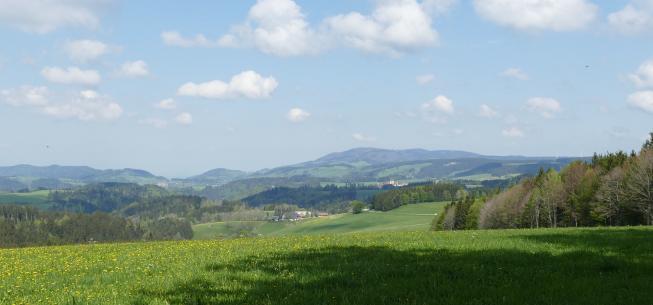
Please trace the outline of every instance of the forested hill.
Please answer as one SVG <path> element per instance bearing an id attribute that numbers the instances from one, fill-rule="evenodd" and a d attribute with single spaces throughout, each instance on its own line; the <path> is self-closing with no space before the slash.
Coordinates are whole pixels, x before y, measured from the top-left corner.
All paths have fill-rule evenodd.
<path id="1" fill-rule="evenodd" d="M 650 138 L 643 146 L 639 153 L 630 153 L 620 152 L 595 155 L 590 162 L 574 162 L 559 171 L 553 169 L 542 170 L 535 177 L 529 178 L 501 193 L 491 197 L 486 201 L 475 201 L 461 200 L 447 207 L 433 227 L 441 229 L 465 229 L 464 223 L 476 223 L 478 228 L 527 228 L 550 227 L 604 226 L 649 225 L 653 224 L 653 132 Z"/>
<path id="2" fill-rule="evenodd" d="M 138 169 L 118 169 L 100 170 L 85 166 L 61 166 L 57 165 L 45 166 L 17 165 L 15 166 L 0 167 L 0 191 L 16 191 L 26 189 L 64 189 L 86 184 L 104 182 L 134 183 L 143 184 L 153 184 L 166 183 L 168 179 L 160 176 L 156 176 L 149 172 Z"/>

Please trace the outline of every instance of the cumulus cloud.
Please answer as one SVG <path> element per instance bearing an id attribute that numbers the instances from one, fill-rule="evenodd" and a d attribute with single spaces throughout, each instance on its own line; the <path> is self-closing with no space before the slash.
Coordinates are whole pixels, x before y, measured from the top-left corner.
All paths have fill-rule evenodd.
<path id="1" fill-rule="evenodd" d="M 311 115 L 311 113 L 310 113 L 305 110 L 298 108 L 293 108 L 291 109 L 290 109 L 286 116 L 289 121 L 295 123 L 303 122 L 304 121 L 308 119 Z"/>
<path id="2" fill-rule="evenodd" d="M 208 39 L 202 34 L 197 34 L 192 37 L 185 37 L 177 31 L 166 31 L 161 33 L 161 37 L 163 41 L 166 45 L 180 47 L 188 48 L 193 47 L 216 47 L 219 45 L 217 41 L 212 41 Z"/>
<path id="3" fill-rule="evenodd" d="M 479 112 L 479 116 L 486 118 L 493 118 L 498 116 L 499 115 L 498 111 L 497 111 L 488 105 L 484 104 L 483 103 L 480 107 Z"/>
<path id="4" fill-rule="evenodd" d="M 247 19 L 243 24 L 236 26 L 227 34 L 220 38 L 219 44 L 224 47 L 245 47 L 252 46 L 266 53 L 281 56 L 293 56 L 314 53 L 320 50 L 318 37 L 306 19 L 301 7 L 292 0 L 258 0 L 256 4 L 250 8 Z"/>
<path id="5" fill-rule="evenodd" d="M 59 68 L 61 67 L 46 67 L 41 71 L 41 75 L 50 82 L 64 84 L 96 85 L 100 83 L 101 77 L 99 73 L 95 70 L 83 70 L 77 67 Z"/>
<path id="6" fill-rule="evenodd" d="M 545 118 L 551 118 L 557 113 L 561 111 L 561 106 L 560 102 L 555 99 L 551 98 L 541 97 L 535 97 L 527 100 L 527 107 L 530 111 L 538 113 Z"/>
<path id="7" fill-rule="evenodd" d="M 82 121 L 105 120 L 114 120 L 118 118 L 122 115 L 123 111 L 122 107 L 118 104 L 92 90 L 87 90 L 80 92 L 79 96 L 63 103 L 57 104 L 52 104 L 45 106 L 42 110 L 45 114 L 56 117 L 65 119 L 70 118 L 75 118 Z"/>
<path id="8" fill-rule="evenodd" d="M 161 37 L 166 45 L 185 47 L 248 47 L 255 48 L 265 53 L 280 56 L 297 56 L 317 53 L 341 45 L 375 53 L 389 54 L 394 56 L 417 49 L 436 45 L 438 41 L 438 33 L 432 26 L 432 17 L 446 13 L 458 0 L 427 0 L 419 2 L 415 0 L 379 0 L 371 13 L 350 12 L 324 18 L 319 26 L 311 25 L 301 7 L 293 0 L 258 0 L 250 9 L 245 21 L 232 27 L 230 31 L 215 41 L 208 39 L 202 33 L 191 37 L 185 37 L 176 31 L 162 32 Z"/>
<path id="9" fill-rule="evenodd" d="M 64 119 L 77 119 L 83 121 L 106 121 L 118 119 L 122 115 L 123 111 L 122 107 L 106 96 L 100 95 L 97 91 L 85 90 L 74 96 L 56 96 L 49 91 L 46 87 L 36 87 L 24 86 L 16 89 L 3 90 L 0 94 L 2 101 L 13 106 L 19 107 L 23 106 L 33 108 L 46 115 Z"/>
<path id="10" fill-rule="evenodd" d="M 128 77 L 143 77 L 149 75 L 149 71 L 148 68 L 147 63 L 141 60 L 136 61 L 128 62 L 123 63 L 120 68 L 119 74 Z"/>
<path id="11" fill-rule="evenodd" d="M 47 87 L 41 87 L 23 86 L 17 89 L 10 89 L 2 90 L 0 93 L 3 102 L 16 107 L 25 106 L 41 107 L 46 106 L 49 102 L 48 97 L 50 93 Z"/>
<path id="12" fill-rule="evenodd" d="M 501 73 L 502 76 L 516 79 L 521 80 L 528 80 L 529 76 L 520 69 L 518 68 L 509 68 L 507 69 Z"/>
<path id="13" fill-rule="evenodd" d="M 653 58 L 641 64 L 636 72 L 629 75 L 629 79 L 638 87 L 653 87 Z"/>
<path id="14" fill-rule="evenodd" d="M 524 137 L 524 133 L 520 128 L 516 127 L 510 127 L 503 130 L 502 131 L 502 135 L 506 137 L 515 138 L 519 138 Z"/>
<path id="15" fill-rule="evenodd" d="M 38 33 L 48 33 L 63 27 L 80 27 L 93 29 L 99 25 L 99 19 L 98 14 L 105 4 L 112 1 L 106 0 L 32 0 L 28 1 L 24 0 L 4 0 L 0 2 L 0 22 L 20 29 L 24 31 Z"/>
<path id="16" fill-rule="evenodd" d="M 191 114 L 187 112 L 182 112 L 184 113 L 181 113 L 175 117 L 175 121 L 179 124 L 184 125 L 188 125 L 192 124 L 193 120 L 193 118 Z"/>
<path id="17" fill-rule="evenodd" d="M 268 98 L 276 90 L 278 83 L 274 77 L 264 77 L 253 71 L 245 71 L 237 75 L 233 76 L 229 82 L 217 80 L 197 84 L 192 82 L 187 83 L 181 86 L 178 90 L 178 95 L 184 96 L 199 97 L 214 99 L 229 99 L 238 98 L 257 99 Z"/>
<path id="18" fill-rule="evenodd" d="M 159 118 L 144 118 L 146 119 L 139 120 L 139 123 L 144 125 L 148 125 L 153 127 L 156 128 L 163 128 L 167 127 L 168 123 L 167 121 Z"/>
<path id="19" fill-rule="evenodd" d="M 636 34 L 653 28 L 653 1 L 647 0 L 649 1 L 635 1 L 632 3 L 627 5 L 622 9 L 616 12 L 614 12 L 608 15 L 608 21 L 610 25 L 618 31 L 625 34 Z"/>
<path id="20" fill-rule="evenodd" d="M 653 91 L 641 91 L 631 94 L 628 98 L 628 102 L 631 106 L 649 113 L 653 114 Z"/>
<path id="21" fill-rule="evenodd" d="M 361 133 L 354 133 L 353 135 L 352 133 L 352 138 L 357 141 L 362 142 L 375 142 L 376 140 L 376 138 L 374 137 L 368 136 Z"/>
<path id="22" fill-rule="evenodd" d="M 571 31 L 583 29 L 595 20 L 599 8 L 588 0 L 474 0 L 474 6 L 477 13 L 484 18 L 500 25 L 514 28 L 520 30 L 534 30 Z"/>
<path id="23" fill-rule="evenodd" d="M 428 120 L 434 123 L 447 123 L 447 117 L 453 114 L 455 110 L 454 108 L 453 101 L 445 96 L 441 95 L 430 101 L 426 103 L 422 104 L 421 109 L 423 116 Z"/>
<path id="24" fill-rule="evenodd" d="M 174 99 L 169 98 L 167 99 L 161 100 L 161 101 L 156 104 L 155 103 L 155 108 L 166 110 L 172 110 L 177 108 L 177 105 Z"/>
<path id="25" fill-rule="evenodd" d="M 453 101 L 445 96 L 440 95 L 431 101 L 423 104 L 422 109 L 429 111 L 435 111 L 444 113 L 449 114 L 453 114 L 454 108 Z"/>
<path id="26" fill-rule="evenodd" d="M 68 42 L 64 46 L 64 50 L 72 60 L 79 62 L 86 62 L 94 60 L 108 53 L 109 51 L 109 46 L 104 43 L 100 41 L 94 40 L 77 40 Z"/>
<path id="27" fill-rule="evenodd" d="M 423 75 L 420 75 L 416 77 L 416 82 L 421 85 L 425 85 L 431 83 L 435 78 L 436 77 L 432 74 L 427 74 Z"/>
<path id="28" fill-rule="evenodd" d="M 370 15 L 364 15 L 358 12 L 352 12 L 327 18 L 325 24 L 331 34 L 337 36 L 339 40 L 349 46 L 369 52 L 397 55 L 402 53 L 436 45 L 438 41 L 438 32 L 432 28 L 432 18 L 422 5 L 414 0 L 399 0 L 393 1 L 386 0 L 377 2 L 376 7 Z"/>

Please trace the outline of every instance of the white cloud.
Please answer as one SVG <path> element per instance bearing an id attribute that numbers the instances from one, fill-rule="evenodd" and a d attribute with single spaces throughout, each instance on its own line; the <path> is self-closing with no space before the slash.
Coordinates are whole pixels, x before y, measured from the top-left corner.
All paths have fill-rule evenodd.
<path id="1" fill-rule="evenodd" d="M 423 75 L 420 75 L 416 77 L 416 82 L 421 85 L 425 85 L 432 82 L 435 78 L 436 77 L 432 74 L 427 74 Z"/>
<path id="2" fill-rule="evenodd" d="M 228 33 L 215 42 L 207 39 L 202 33 L 190 38 L 186 38 L 176 32 L 166 32 L 162 34 L 165 44 L 187 47 L 199 46 L 204 47 L 253 47 L 265 53 L 280 56 L 297 56 L 317 53 L 340 44 L 369 52 L 389 54 L 394 56 L 420 48 L 436 45 L 438 41 L 438 33 L 432 27 L 432 17 L 447 12 L 458 0 L 425 0 L 420 3 L 416 0 L 379 0 L 370 15 L 354 12 L 332 16 L 324 19 L 319 27 L 315 27 L 310 24 L 300 6 L 294 0 L 259 0 L 250 8 L 246 21 L 233 27 Z"/>
<path id="3" fill-rule="evenodd" d="M 552 118 L 555 114 L 561 111 L 561 104 L 556 100 L 552 98 L 540 97 L 535 97 L 527 100 L 527 106 L 529 110 L 535 112 L 539 113 L 543 117 L 548 118 Z"/>
<path id="4" fill-rule="evenodd" d="M 480 105 L 479 116 L 486 118 L 493 118 L 498 116 L 499 115 L 498 111 L 497 111 L 488 105 L 484 104 Z"/>
<path id="5" fill-rule="evenodd" d="M 447 117 L 453 114 L 455 110 L 454 108 L 453 101 L 445 96 L 440 95 L 431 101 L 426 103 L 422 104 L 421 108 L 422 114 L 427 120 L 434 123 L 443 124 L 447 122 Z"/>
<path id="6" fill-rule="evenodd" d="M 364 142 L 375 142 L 376 140 L 376 138 L 359 133 L 354 133 L 353 135 L 352 133 L 352 138 L 357 141 Z"/>
<path id="7" fill-rule="evenodd" d="M 481 16 L 491 21 L 503 26 L 508 26 L 520 30 L 538 30 L 571 31 L 583 29 L 595 20 L 598 10 L 597 6 L 587 0 L 474 0 L 474 6 L 477 13 Z"/>
<path id="8" fill-rule="evenodd" d="M 148 68 L 147 63 L 141 60 L 136 61 L 123 63 L 120 68 L 120 74 L 124 76 L 131 77 L 141 77 L 149 75 L 149 71 Z"/>
<path id="9" fill-rule="evenodd" d="M 3 102 L 17 107 L 24 106 L 33 108 L 46 115 L 64 119 L 76 119 L 84 121 L 103 120 L 113 120 L 117 119 L 122 115 L 123 111 L 122 107 L 107 97 L 101 95 L 95 91 L 89 90 L 84 90 L 73 96 L 56 96 L 49 91 L 46 87 L 36 87 L 24 86 L 17 89 L 2 90 L 0 96 Z"/>
<path id="10" fill-rule="evenodd" d="M 2 0 L 0 3 L 0 23 L 4 23 L 28 32 L 43 33 L 47 33 L 63 27 L 81 27 L 93 29 L 99 25 L 99 21 L 98 14 L 104 4 L 112 2 L 108 0 Z"/>
<path id="11" fill-rule="evenodd" d="M 428 111 L 435 111 L 444 113 L 449 114 L 453 114 L 454 108 L 453 101 L 445 96 L 440 95 L 431 101 L 423 104 L 421 109 Z"/>
<path id="12" fill-rule="evenodd" d="M 506 137 L 516 138 L 520 138 L 524 136 L 524 133 L 520 128 L 516 127 L 512 127 L 502 130 L 502 135 Z"/>
<path id="13" fill-rule="evenodd" d="M 608 21 L 610 25 L 618 31 L 627 34 L 635 34 L 649 29 L 653 29 L 653 1 L 647 0 L 649 1 L 634 1 L 633 3 L 626 5 L 622 10 L 608 14 Z"/>
<path id="14" fill-rule="evenodd" d="M 0 91 L 0 96 L 3 102 L 16 107 L 24 106 L 41 107 L 47 105 L 49 102 L 48 98 L 49 94 L 49 90 L 45 87 L 23 86 L 17 89 L 8 89 Z"/>
<path id="15" fill-rule="evenodd" d="M 99 73 L 95 70 L 82 70 L 77 67 L 69 67 L 65 69 L 57 67 L 46 67 L 41 71 L 41 75 L 49 81 L 54 83 L 67 84 L 96 85 L 100 83 L 101 77 Z"/>
<path id="16" fill-rule="evenodd" d="M 331 35 L 335 35 L 339 41 L 343 41 L 347 45 L 368 52 L 396 55 L 421 48 L 437 45 L 439 35 L 436 30 L 432 28 L 432 19 L 427 10 L 415 0 L 384 0 L 378 2 L 371 15 L 364 15 L 358 12 L 352 12 L 327 18 L 324 23 Z"/>
<path id="17" fill-rule="evenodd" d="M 179 124 L 184 125 L 188 125 L 192 124 L 193 120 L 193 118 L 191 114 L 186 112 L 182 112 L 184 113 L 181 113 L 175 117 L 175 121 Z"/>
<path id="18" fill-rule="evenodd" d="M 521 80 L 528 80 L 529 76 L 520 69 L 518 68 L 509 68 L 507 69 L 501 73 L 502 76 L 516 79 Z"/>
<path id="19" fill-rule="evenodd" d="M 174 99 L 168 98 L 170 99 L 165 99 L 160 101 L 159 103 L 155 104 L 155 108 L 166 110 L 172 110 L 177 108 L 177 105 Z"/>
<path id="20" fill-rule="evenodd" d="M 287 114 L 287 119 L 293 123 L 297 123 L 302 122 L 308 119 L 311 115 L 311 113 L 299 108 L 291 108 Z"/>
<path id="21" fill-rule="evenodd" d="M 64 49 L 70 58 L 75 61 L 80 62 L 86 62 L 94 60 L 108 53 L 110 48 L 104 43 L 100 41 L 92 40 L 77 40 L 69 42 L 64 45 Z"/>
<path id="22" fill-rule="evenodd" d="M 653 114 L 653 91 L 641 91 L 631 94 L 628 98 L 628 102 L 631 106 L 652 114 Z"/>
<path id="23" fill-rule="evenodd" d="M 151 126 L 155 128 L 163 128 L 167 127 L 168 123 L 167 121 L 159 118 L 147 118 L 139 121 L 140 124 L 147 125 Z"/>
<path id="24" fill-rule="evenodd" d="M 66 102 L 58 104 L 51 104 L 41 108 L 44 114 L 64 119 L 73 118 L 83 121 L 106 120 L 113 120 L 117 119 L 122 115 L 123 111 L 122 107 L 118 104 L 109 100 L 108 98 L 100 95 L 96 91 L 87 90 L 80 92 L 78 97 L 71 99 Z"/>
<path id="25" fill-rule="evenodd" d="M 243 24 L 233 27 L 230 33 L 220 38 L 219 45 L 225 47 L 254 47 L 265 53 L 280 56 L 294 56 L 315 53 L 320 50 L 320 42 L 315 32 L 307 21 L 301 7 L 292 0 L 258 0 L 256 4 L 250 8 L 247 19 Z"/>
<path id="26" fill-rule="evenodd" d="M 232 77 L 228 83 L 218 80 L 198 84 L 191 82 L 182 85 L 178 90 L 178 95 L 216 99 L 228 99 L 239 98 L 258 99 L 270 97 L 277 87 L 278 83 L 274 77 L 263 77 L 259 74 L 253 71 L 245 71 Z"/>
<path id="27" fill-rule="evenodd" d="M 198 34 L 193 37 L 185 37 L 177 31 L 166 31 L 161 33 L 161 37 L 163 41 L 166 45 L 172 46 L 189 48 L 190 47 L 217 47 L 219 42 L 215 41 L 211 41 L 202 34 Z"/>
<path id="28" fill-rule="evenodd" d="M 638 69 L 635 73 L 629 75 L 629 79 L 638 87 L 653 87 L 653 58 L 641 64 Z"/>

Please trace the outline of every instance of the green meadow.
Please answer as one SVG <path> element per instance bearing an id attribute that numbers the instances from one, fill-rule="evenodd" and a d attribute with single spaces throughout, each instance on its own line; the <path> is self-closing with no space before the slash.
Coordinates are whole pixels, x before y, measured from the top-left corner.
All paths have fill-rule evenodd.
<path id="1" fill-rule="evenodd" d="M 378 232 L 342 234 L 292 235 L 272 237 L 193 241 L 83 245 L 0 250 L 0 304 L 341 304 L 651 304 L 653 297 L 653 227 L 632 228 L 554 229 L 435 232 Z"/>
<path id="2" fill-rule="evenodd" d="M 36 191 L 24 193 L 18 193 L 0 192 L 0 204 L 9 204 L 28 205 L 40 208 L 48 208 L 50 205 L 46 202 L 50 191 L 46 190 L 40 190 Z"/>
<path id="3" fill-rule="evenodd" d="M 245 231 L 253 235 L 266 235 L 311 234 L 344 233 L 384 231 L 424 231 L 428 230 L 435 215 L 441 211 L 447 203 L 440 202 L 438 203 L 426 203 L 406 205 L 388 212 L 382 212 L 370 211 L 359 214 L 342 214 L 304 220 L 295 222 L 268 222 L 264 221 L 258 222 L 223 222 L 203 224 L 194 226 L 195 239 L 209 239 L 236 235 L 241 231 Z"/>

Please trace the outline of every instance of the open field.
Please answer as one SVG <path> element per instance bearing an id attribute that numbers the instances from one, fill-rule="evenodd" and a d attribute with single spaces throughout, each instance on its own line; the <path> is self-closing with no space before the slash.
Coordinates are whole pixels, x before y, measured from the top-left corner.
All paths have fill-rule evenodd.
<path id="1" fill-rule="evenodd" d="M 305 220 L 297 222 L 236 222 L 228 223 L 224 222 L 194 225 L 195 239 L 208 239 L 231 235 L 241 229 L 251 229 L 253 234 L 268 235 L 309 234 L 342 233 L 384 231 L 423 231 L 428 230 L 435 214 L 441 211 L 446 203 L 424 203 L 407 205 L 387 212 L 365 212 L 357 215 L 349 214 L 343 214 Z"/>
<path id="2" fill-rule="evenodd" d="M 28 205 L 33 206 L 39 208 L 48 208 L 47 199 L 49 194 L 49 190 L 40 190 L 42 191 L 37 191 L 25 193 L 16 193 L 0 192 L 0 204 L 9 204 Z"/>
<path id="3" fill-rule="evenodd" d="M 653 227 L 604 229 L 554 229 L 440 232 L 385 232 L 252 238 L 227 240 L 90 245 L 0 250 L 0 304 L 7 304 L 612 304 L 650 304 L 653 297 Z"/>

